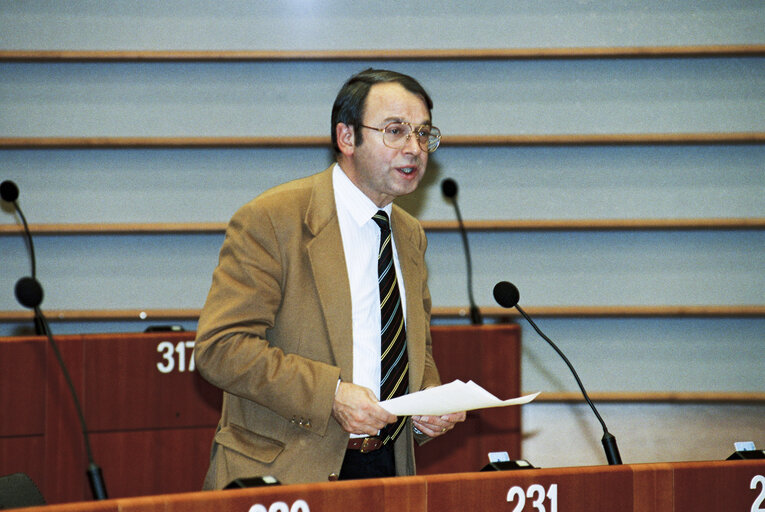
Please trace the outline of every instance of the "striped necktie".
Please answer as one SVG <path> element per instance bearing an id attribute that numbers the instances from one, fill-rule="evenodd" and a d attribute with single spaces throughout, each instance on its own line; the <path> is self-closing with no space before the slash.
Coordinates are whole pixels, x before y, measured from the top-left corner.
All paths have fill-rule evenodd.
<path id="1" fill-rule="evenodd" d="M 387 400 L 408 393 L 408 363 L 406 333 L 401 301 L 393 258 L 391 232 L 388 216 L 385 211 L 379 210 L 372 218 L 379 225 L 381 233 L 378 257 L 378 274 L 381 314 L 381 371 L 380 400 Z M 396 422 L 386 426 L 380 434 L 384 444 L 394 440 L 403 428 L 406 418 L 401 415 Z"/>

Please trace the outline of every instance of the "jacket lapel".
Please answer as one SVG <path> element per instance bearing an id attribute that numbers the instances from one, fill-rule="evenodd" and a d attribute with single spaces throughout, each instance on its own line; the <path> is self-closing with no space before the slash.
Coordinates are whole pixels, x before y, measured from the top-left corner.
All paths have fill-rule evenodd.
<path id="1" fill-rule="evenodd" d="M 332 167 L 317 174 L 304 222 L 312 237 L 307 243 L 307 250 L 329 336 L 329 341 L 343 380 L 352 381 L 353 372 L 352 306 L 341 233 L 337 216 L 332 183 Z M 429 328 L 422 306 L 423 300 L 421 282 L 426 271 L 421 260 L 416 227 L 409 224 L 402 218 L 402 214 L 394 205 L 391 222 L 403 278 L 406 285 L 408 355 L 410 363 L 410 391 L 418 391 L 421 385 L 424 371 L 426 334 L 425 329 Z"/>
<path id="2" fill-rule="evenodd" d="M 329 336 L 329 342 L 335 356 L 336 363 L 341 369 L 341 379 L 348 381 L 352 380 L 353 353 L 352 328 L 352 309 L 349 283 L 347 274 L 341 234 L 337 217 L 332 184 L 332 167 L 315 176 L 315 183 L 304 221 L 307 228 L 313 237 L 307 244 L 307 250 Z"/>

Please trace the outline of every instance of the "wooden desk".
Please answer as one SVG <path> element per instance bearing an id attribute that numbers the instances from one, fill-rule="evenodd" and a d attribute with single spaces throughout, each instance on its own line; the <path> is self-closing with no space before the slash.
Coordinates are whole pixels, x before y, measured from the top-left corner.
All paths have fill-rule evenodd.
<path id="1" fill-rule="evenodd" d="M 221 393 L 188 368 L 192 349 L 182 355 L 178 347 L 185 348 L 195 333 L 155 333 L 59 336 L 56 340 L 79 397 L 89 431 L 94 460 L 102 467 L 109 495 L 114 497 L 198 490 L 206 469 L 211 439 L 220 414 Z M 39 486 L 48 503 L 90 499 L 91 493 L 85 474 L 87 462 L 80 423 L 64 378 L 46 338 L 0 338 L 0 450 L 0 474 L 26 472 Z M 160 371 L 159 366 L 167 367 L 166 348 L 171 350 L 176 365 L 170 371 Z"/>
<path id="2" fill-rule="evenodd" d="M 220 415 L 221 392 L 202 379 L 193 368 L 192 350 L 195 332 L 56 336 L 56 341 L 69 370 L 83 408 L 95 461 L 102 468 L 109 497 L 124 497 L 186 492 L 200 489 L 208 463 L 211 440 Z M 0 338 L 0 441 L 0 475 L 18 472 L 27 473 L 38 485 L 49 504 L 85 500 L 92 497 L 85 474 L 87 463 L 80 425 L 65 382 L 46 339 L 39 337 Z M 444 381 L 472 379 L 502 399 L 518 396 L 520 389 L 520 328 L 515 324 L 499 326 L 441 326 L 432 328 L 436 361 Z M 444 437 L 417 449 L 418 473 L 427 474 L 472 471 L 482 468 L 488 451 L 506 450 L 515 458 L 520 458 L 520 407 L 511 407 L 470 413 L 466 422 Z"/>
<path id="3" fill-rule="evenodd" d="M 473 380 L 500 399 L 514 398 L 520 395 L 520 365 L 521 361 L 520 340 L 520 327 L 516 324 L 496 326 L 463 326 L 431 327 L 434 349 L 434 357 L 443 383 L 459 379 L 465 382 Z M 458 426 L 447 435 L 416 448 L 417 474 L 433 474 L 477 471 L 488 463 L 488 453 L 492 451 L 507 451 L 513 459 L 521 458 L 521 407 L 507 407 L 468 412 L 466 422 Z"/>
<path id="4" fill-rule="evenodd" d="M 594 512 L 689 512 L 763 511 L 765 496 L 765 461 L 717 461 L 713 462 L 675 463 L 526 470 L 503 472 L 450 474 L 269 487 L 120 499 L 32 508 L 30 512 L 102 511 L 107 512 L 158 512 L 167 510 L 233 512 L 393 512 L 537 511 Z"/>

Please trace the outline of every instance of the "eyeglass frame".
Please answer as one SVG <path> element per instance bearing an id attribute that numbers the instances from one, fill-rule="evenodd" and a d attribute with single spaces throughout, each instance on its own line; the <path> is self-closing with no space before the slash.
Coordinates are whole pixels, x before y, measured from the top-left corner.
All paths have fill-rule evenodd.
<path id="1" fill-rule="evenodd" d="M 383 144 L 387 147 L 393 149 L 401 149 L 407 144 L 412 135 L 416 131 L 415 128 L 428 127 L 431 131 L 436 129 L 437 133 L 435 146 L 431 151 L 428 144 L 430 137 L 425 142 L 425 148 L 420 141 L 419 135 L 416 139 L 419 147 L 424 151 L 431 153 L 435 152 L 440 145 L 441 135 L 440 129 L 432 125 L 426 124 L 419 124 L 415 125 L 414 123 L 401 121 L 391 121 L 382 128 L 379 128 L 362 124 L 358 124 L 361 127 L 377 131 L 382 133 Z M 410 131 L 406 138 L 400 146 L 396 147 L 391 146 L 386 143 L 385 135 L 389 126 L 393 124 L 406 125 L 410 127 Z M 433 135 L 431 132 L 431 138 Z"/>

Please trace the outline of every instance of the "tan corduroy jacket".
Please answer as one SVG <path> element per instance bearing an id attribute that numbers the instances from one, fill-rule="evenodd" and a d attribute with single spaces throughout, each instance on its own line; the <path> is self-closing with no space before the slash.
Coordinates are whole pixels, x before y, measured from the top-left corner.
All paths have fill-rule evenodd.
<path id="1" fill-rule="evenodd" d="M 284 483 L 325 481 L 339 474 L 349 436 L 330 414 L 338 379 L 352 381 L 353 346 L 350 292 L 339 225 L 334 201 L 331 167 L 323 172 L 275 187 L 243 206 L 230 220 L 209 294 L 199 320 L 195 352 L 196 367 L 204 378 L 224 390 L 222 414 L 212 445 L 210 467 L 203 486 L 208 489 L 220 489 L 237 478 L 272 475 Z M 424 258 L 427 242 L 419 221 L 394 205 L 390 219 L 405 286 L 407 306 L 406 319 L 410 373 L 410 391 L 441 384 L 431 351 L 430 322 L 431 301 Z M 395 443 L 397 475 L 414 474 L 413 433 L 410 423 Z"/>

